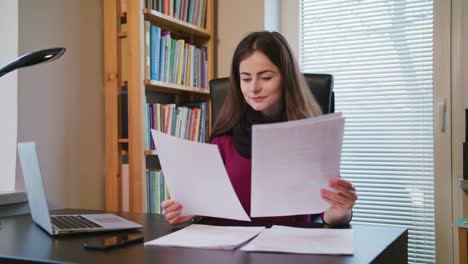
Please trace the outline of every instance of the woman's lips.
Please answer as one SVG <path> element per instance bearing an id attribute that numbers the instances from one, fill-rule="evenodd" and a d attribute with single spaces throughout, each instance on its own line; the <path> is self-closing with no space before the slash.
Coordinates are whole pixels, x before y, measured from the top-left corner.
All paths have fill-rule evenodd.
<path id="1" fill-rule="evenodd" d="M 254 97 L 251 99 L 255 102 L 259 102 L 263 101 L 266 97 Z"/>

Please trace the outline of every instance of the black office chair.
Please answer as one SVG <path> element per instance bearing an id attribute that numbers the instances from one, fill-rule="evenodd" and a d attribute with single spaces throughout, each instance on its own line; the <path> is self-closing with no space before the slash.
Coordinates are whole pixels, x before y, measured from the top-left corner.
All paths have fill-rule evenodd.
<path id="1" fill-rule="evenodd" d="M 320 74 L 304 73 L 304 76 L 312 93 L 317 101 L 321 107 L 323 113 L 325 114 L 334 112 L 334 103 L 333 80 L 333 76 L 329 74 Z M 214 79 L 209 82 L 210 87 L 210 91 L 212 102 L 212 127 L 224 102 L 228 92 L 229 86 L 229 78 L 224 78 Z"/>

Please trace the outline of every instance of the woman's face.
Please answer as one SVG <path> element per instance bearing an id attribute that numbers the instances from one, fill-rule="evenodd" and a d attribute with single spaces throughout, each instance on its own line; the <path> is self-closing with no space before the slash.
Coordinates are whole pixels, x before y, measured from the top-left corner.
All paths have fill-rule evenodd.
<path id="1" fill-rule="evenodd" d="M 266 117 L 274 117 L 278 115 L 282 109 L 282 79 L 279 70 L 269 59 L 263 52 L 256 51 L 241 62 L 239 67 L 240 77 L 240 85 L 243 96 L 246 101 L 253 109 L 262 113 Z"/>

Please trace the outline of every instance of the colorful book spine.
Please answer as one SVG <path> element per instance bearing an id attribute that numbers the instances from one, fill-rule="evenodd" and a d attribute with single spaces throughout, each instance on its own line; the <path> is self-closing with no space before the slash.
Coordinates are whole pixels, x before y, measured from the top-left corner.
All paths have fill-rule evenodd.
<path id="1" fill-rule="evenodd" d="M 157 186 L 159 189 L 158 198 L 157 200 L 158 202 L 156 206 L 157 210 L 156 212 L 158 213 L 162 213 L 162 209 L 160 205 L 162 201 L 164 201 L 165 194 L 164 193 L 164 189 L 165 183 L 164 178 L 162 172 L 163 171 L 158 171 L 158 173 L 159 185 Z"/>
<path id="2" fill-rule="evenodd" d="M 184 60 L 185 56 L 184 55 L 185 45 L 185 41 L 184 39 L 180 39 L 176 42 L 179 43 L 179 52 L 178 61 L 177 74 L 176 83 L 180 85 L 181 83 L 182 85 L 182 76 Z"/>
<path id="3" fill-rule="evenodd" d="M 151 25 L 149 21 L 145 21 L 144 24 L 144 47 L 145 59 L 144 78 L 146 79 L 150 79 L 151 77 L 151 67 L 153 67 L 153 65 L 151 61 L 151 32 Z"/>
<path id="4" fill-rule="evenodd" d="M 164 38 L 164 45 L 160 47 L 163 49 L 163 50 L 161 54 L 164 53 L 164 57 L 161 57 L 163 67 L 160 72 L 161 72 L 160 78 L 162 78 L 161 81 L 168 82 L 169 82 L 168 75 L 168 73 L 169 63 L 168 63 L 170 55 L 170 47 L 171 39 L 170 32 L 163 32 L 162 34 L 162 38 Z"/>
<path id="5" fill-rule="evenodd" d="M 173 65 L 172 69 L 171 82 L 173 83 L 177 83 L 178 68 L 180 52 L 180 42 L 176 40 L 175 39 L 174 56 Z"/>
<path id="6" fill-rule="evenodd" d="M 168 82 L 174 83 L 173 82 L 173 72 L 174 66 L 175 48 L 176 40 L 171 38 L 169 46 L 170 52 L 169 60 L 168 75 Z"/>
<path id="7" fill-rule="evenodd" d="M 165 68 L 166 49 L 165 46 L 166 40 L 166 36 L 170 33 L 168 32 L 163 32 L 161 33 L 160 46 L 160 52 L 159 61 L 158 63 L 160 64 L 159 71 L 159 80 L 161 81 L 165 81 L 165 79 L 164 74 L 166 66 Z"/>
<path id="8" fill-rule="evenodd" d="M 150 43 L 151 47 L 150 49 L 151 59 L 151 80 L 154 80 L 159 81 L 160 79 L 159 72 L 160 74 L 160 62 L 159 64 L 160 58 L 159 59 L 160 53 L 160 48 L 161 30 L 158 26 L 151 25 L 151 33 L 150 35 L 151 39 Z"/>

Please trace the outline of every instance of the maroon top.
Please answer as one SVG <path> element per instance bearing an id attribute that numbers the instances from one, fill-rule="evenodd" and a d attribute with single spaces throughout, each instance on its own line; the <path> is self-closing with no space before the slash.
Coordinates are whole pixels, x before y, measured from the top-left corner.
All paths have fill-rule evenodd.
<path id="1" fill-rule="evenodd" d="M 216 137 L 212 139 L 211 143 L 217 145 L 220 151 L 227 172 L 233 187 L 245 211 L 250 215 L 251 203 L 251 160 L 240 155 L 235 148 L 232 141 L 232 135 L 225 134 Z M 264 217 L 251 218 L 252 222 L 247 222 L 223 219 L 216 219 L 221 224 L 233 225 L 242 224 L 264 225 L 283 224 L 306 224 L 310 222 L 310 215 L 298 215 L 294 216 Z"/>

